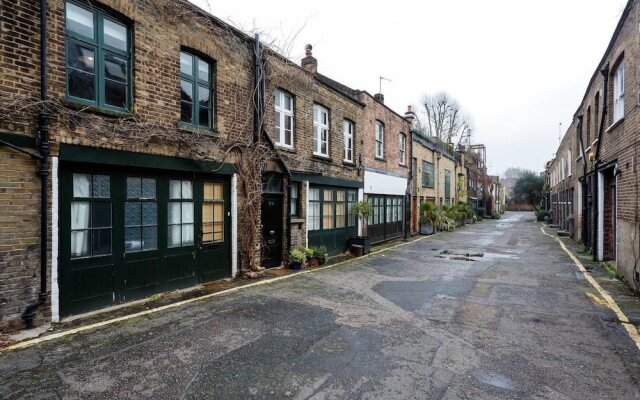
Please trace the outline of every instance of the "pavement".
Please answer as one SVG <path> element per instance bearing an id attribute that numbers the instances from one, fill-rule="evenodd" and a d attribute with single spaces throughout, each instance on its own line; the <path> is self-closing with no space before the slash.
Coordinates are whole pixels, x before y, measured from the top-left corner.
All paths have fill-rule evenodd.
<path id="1" fill-rule="evenodd" d="M 311 399 L 640 399 L 640 352 L 609 308 L 598 302 L 593 289 L 555 240 L 542 234 L 531 213 L 508 213 L 499 220 L 489 220 L 390 249 L 382 253 L 325 270 L 243 290 L 50 341 L 0 355 L 0 398 L 111 398 Z"/>

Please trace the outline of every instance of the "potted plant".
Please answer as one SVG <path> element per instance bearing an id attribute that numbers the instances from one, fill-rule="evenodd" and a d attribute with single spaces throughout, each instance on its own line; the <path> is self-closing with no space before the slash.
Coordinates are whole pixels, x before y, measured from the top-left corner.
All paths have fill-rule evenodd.
<path id="1" fill-rule="evenodd" d="M 352 209 L 353 213 L 358 215 L 360 222 L 362 235 L 350 238 L 349 241 L 349 245 L 350 249 L 353 254 L 369 254 L 371 247 L 371 241 L 367 234 L 368 222 L 368 217 L 372 214 L 373 208 L 368 202 L 360 201 L 353 204 Z"/>
<path id="2" fill-rule="evenodd" d="M 290 263 L 290 268 L 294 270 L 299 270 L 302 268 L 302 264 L 305 262 L 306 258 L 306 253 L 304 250 L 298 249 L 292 249 L 289 255 Z"/>
<path id="3" fill-rule="evenodd" d="M 318 260 L 319 264 L 321 265 L 325 264 L 328 258 L 328 254 L 327 247 L 323 245 L 322 246 L 316 247 L 314 249 L 314 258 Z"/>
<path id="4" fill-rule="evenodd" d="M 309 266 L 314 267 L 318 267 L 319 263 L 318 259 L 314 257 L 315 253 L 315 247 L 311 247 L 309 248 L 305 248 L 304 251 L 306 260 Z"/>
<path id="5" fill-rule="evenodd" d="M 435 233 L 436 220 L 437 214 L 437 206 L 427 203 L 423 203 L 420 207 L 420 234 L 425 235 L 430 235 Z"/>

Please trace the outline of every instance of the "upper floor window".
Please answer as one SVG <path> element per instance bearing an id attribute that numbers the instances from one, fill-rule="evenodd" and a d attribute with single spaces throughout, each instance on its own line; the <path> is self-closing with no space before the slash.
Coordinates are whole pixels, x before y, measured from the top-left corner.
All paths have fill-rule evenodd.
<path id="1" fill-rule="evenodd" d="M 197 56 L 185 51 L 180 51 L 181 105 L 180 122 L 200 128 L 210 130 L 214 128 L 213 101 L 213 64 Z"/>
<path id="2" fill-rule="evenodd" d="M 405 165 L 406 161 L 406 137 L 402 132 L 399 136 L 399 153 L 400 158 L 399 162 L 401 165 Z"/>
<path id="3" fill-rule="evenodd" d="M 422 186 L 428 188 L 434 188 L 434 183 L 435 175 L 434 164 L 423 161 L 422 164 Z"/>
<path id="4" fill-rule="evenodd" d="M 344 148 L 344 161 L 349 162 L 353 162 L 354 160 L 353 156 L 354 150 L 354 125 L 351 121 L 345 120 L 343 122 Z"/>
<path id="5" fill-rule="evenodd" d="M 286 147 L 293 147 L 294 117 L 294 102 L 292 96 L 280 90 L 276 90 L 275 95 L 275 122 L 276 144 Z"/>
<path id="6" fill-rule="evenodd" d="M 622 60 L 617 67 L 614 73 L 613 82 L 613 122 L 616 122 L 624 117 L 624 83 L 625 77 L 624 64 L 624 60 Z"/>
<path id="7" fill-rule="evenodd" d="M 130 67 L 131 63 L 130 36 L 128 26 L 124 23 L 95 7 L 86 8 L 73 2 L 65 2 L 65 36 L 66 94 L 67 98 L 85 104 L 120 111 L 130 111 L 131 96 Z"/>
<path id="8" fill-rule="evenodd" d="M 328 110 L 318 105 L 314 105 L 313 122 L 313 154 L 327 157 L 329 154 L 328 146 L 329 126 L 329 114 Z"/>
<path id="9" fill-rule="evenodd" d="M 445 201 L 446 205 L 450 205 L 451 201 L 451 173 L 449 170 L 445 170 Z"/>
<path id="10" fill-rule="evenodd" d="M 571 176 L 572 174 L 572 154 L 570 149 L 568 149 L 567 152 L 567 176 Z"/>
<path id="11" fill-rule="evenodd" d="M 376 120 L 375 129 L 375 158 L 384 158 L 384 125 L 380 122 Z"/>

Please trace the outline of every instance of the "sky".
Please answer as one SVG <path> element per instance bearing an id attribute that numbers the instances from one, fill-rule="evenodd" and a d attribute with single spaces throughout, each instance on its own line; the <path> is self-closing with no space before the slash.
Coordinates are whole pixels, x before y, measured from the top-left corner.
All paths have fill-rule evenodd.
<path id="1" fill-rule="evenodd" d="M 248 32 L 260 31 L 271 41 L 277 42 L 289 58 L 297 62 L 303 57 L 305 44 L 313 44 L 313 54 L 318 60 L 319 72 L 353 88 L 378 93 L 380 75 L 391 80 L 381 83 L 386 104 L 402 115 L 409 104 L 419 105 L 424 95 L 445 91 L 457 99 L 474 120 L 473 142 L 487 145 L 487 164 L 491 174 L 502 174 L 508 167 L 520 167 L 537 171 L 543 170 L 545 162 L 552 158 L 559 143 L 560 123 L 564 135 L 605 50 L 625 5 L 626 0 L 406 0 L 398 3 L 390 1 L 332 0 L 315 1 L 293 0 L 266 1 L 248 0 L 190 0 L 214 15 Z"/>

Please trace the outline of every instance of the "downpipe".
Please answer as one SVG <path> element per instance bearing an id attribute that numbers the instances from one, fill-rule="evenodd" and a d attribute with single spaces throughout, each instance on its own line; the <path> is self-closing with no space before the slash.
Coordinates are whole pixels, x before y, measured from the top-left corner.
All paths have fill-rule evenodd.
<path id="1" fill-rule="evenodd" d="M 46 33 L 47 29 L 46 22 L 47 0 L 40 0 L 40 39 L 41 99 L 43 103 L 38 120 L 38 146 L 40 163 L 38 173 L 41 189 L 40 200 L 40 291 L 37 302 L 30 305 L 24 310 L 21 318 L 25 321 L 27 330 L 33 328 L 37 309 L 46 302 L 49 294 L 47 288 L 47 255 L 48 233 L 48 184 L 49 164 L 48 159 L 50 151 L 49 142 L 49 122 L 50 116 L 46 111 L 44 103 L 47 98 L 47 77 L 46 73 L 47 61 L 46 45 L 47 47 Z"/>

